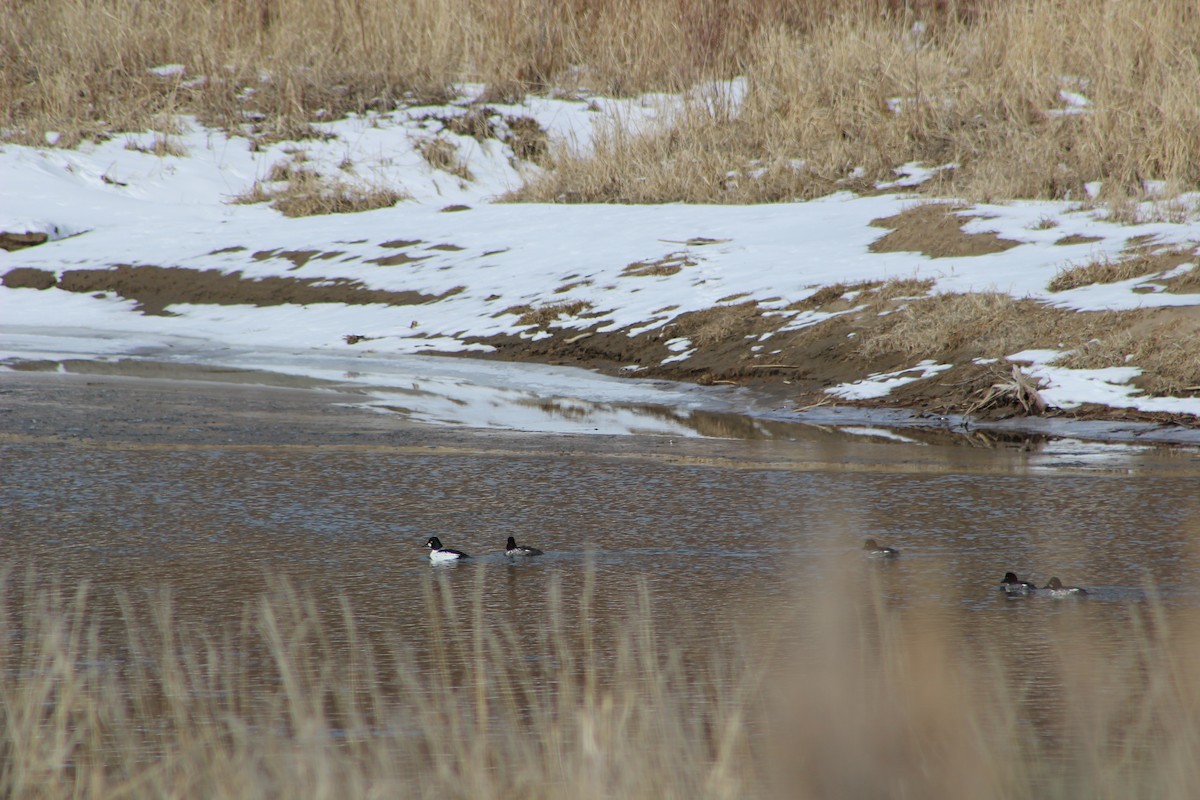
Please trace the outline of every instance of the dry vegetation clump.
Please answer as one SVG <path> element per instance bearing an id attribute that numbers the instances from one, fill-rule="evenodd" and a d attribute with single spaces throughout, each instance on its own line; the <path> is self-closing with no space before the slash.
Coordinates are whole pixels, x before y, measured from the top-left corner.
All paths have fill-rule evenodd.
<path id="1" fill-rule="evenodd" d="M 549 150 L 549 137 L 546 131 L 534 118 L 527 116 L 507 116 L 505 120 L 508 130 L 505 141 L 510 147 L 515 157 L 520 160 L 540 164 L 546 160 Z"/>
<path id="2" fill-rule="evenodd" d="M 787 307 L 789 311 L 812 309 L 830 310 L 834 306 L 838 310 L 865 303 L 884 308 L 891 301 L 899 299 L 924 297 L 933 287 L 934 281 L 929 279 L 905 278 L 882 281 L 864 281 L 851 284 L 839 283 L 823 286 L 812 295 Z"/>
<path id="3" fill-rule="evenodd" d="M 1054 347 L 1062 349 L 1084 342 L 1112 325 L 1116 314 L 1067 312 L 1049 308 L 1032 300 L 1014 298 L 1005 293 L 984 292 L 964 294 L 941 294 L 908 302 L 898 311 L 882 318 L 879 325 L 864 329 L 855 353 L 870 362 L 892 354 L 956 362 L 975 357 L 1001 357 L 1032 347 Z"/>
<path id="4" fill-rule="evenodd" d="M 576 317 L 585 311 L 590 310 L 593 306 L 589 301 L 576 300 L 531 307 L 526 305 L 513 307 L 503 310 L 501 314 L 518 314 L 517 324 L 524 326 L 536 326 L 542 328 L 546 328 L 552 323 L 563 317 Z"/>
<path id="5" fill-rule="evenodd" d="M 1166 287 L 1166 291 L 1173 293 L 1180 293 L 1191 294 L 1200 293 L 1200 265 L 1193 265 L 1191 268 L 1173 277 L 1164 279 L 1160 282 Z"/>
<path id="6" fill-rule="evenodd" d="M 657 259 L 633 262 L 627 265 L 621 272 L 621 276 L 644 277 L 661 277 L 673 275 L 679 272 L 684 268 L 694 266 L 698 263 L 685 252 L 674 252 Z"/>
<path id="7" fill-rule="evenodd" d="M 387 187 L 351 183 L 336 177 L 328 177 L 308 169 L 293 169 L 277 172 L 274 165 L 272 174 L 287 174 L 287 183 L 281 187 L 273 187 L 257 181 L 246 191 L 230 200 L 237 204 L 251 204 L 270 201 L 273 208 L 290 217 L 296 217 L 338 213 L 352 213 L 390 207 L 406 197 L 403 193 Z"/>
<path id="8" fill-rule="evenodd" d="M 1195 258 L 1195 247 L 1187 247 L 1157 252 L 1136 252 L 1117 259 L 1104 257 L 1087 264 L 1064 268 L 1048 284 L 1049 291 L 1058 292 L 1093 284 L 1114 283 L 1144 276 L 1161 274 Z"/>
<path id="9" fill-rule="evenodd" d="M 456 146 L 447 139 L 440 137 L 421 139 L 417 144 L 417 150 L 425 161 L 434 169 L 443 171 L 456 176 L 465 181 L 473 181 L 473 175 L 460 157 Z"/>
<path id="10" fill-rule="evenodd" d="M 709 348 L 724 344 L 741 345 L 744 335 L 751 332 L 761 333 L 761 312 L 756 301 L 719 306 L 678 316 L 668 329 L 670 336 L 686 336 L 696 347 Z"/>
<path id="11" fill-rule="evenodd" d="M 980 398 L 966 410 L 966 415 L 973 415 L 983 412 L 993 412 L 998 409 L 1009 408 L 1026 416 L 1035 416 L 1043 414 L 1049 406 L 1039 392 L 1044 388 L 1042 381 L 1025 374 L 1018 365 L 1002 361 L 999 365 L 989 365 L 987 370 L 988 378 L 995 382 L 980 392 Z"/>
<path id="12" fill-rule="evenodd" d="M 846 295 L 852 294 L 856 297 L 864 293 L 873 291 L 883 284 L 879 281 L 863 281 L 851 284 L 841 282 L 823 286 L 813 294 L 803 300 L 790 304 L 787 309 L 791 311 L 822 308 L 836 303 L 841 305 L 846 303 Z"/>
<path id="13" fill-rule="evenodd" d="M 1078 347 L 1055 363 L 1061 366 L 1077 369 L 1100 369 L 1118 366 L 1137 367 L 1143 373 L 1136 381 L 1137 385 L 1154 395 L 1175 396 L 1200 394 L 1200 347 L 1195 346 L 1200 339 L 1200 321 L 1167 312 L 1163 317 L 1112 328 Z"/>
<path id="14" fill-rule="evenodd" d="M 1031 599 L 1017 634 L 975 611 L 948 610 L 917 599 L 898 604 L 876 575 L 824 569 L 819 591 L 793 598 L 802 616 L 783 603 L 760 606 L 727 637 L 705 636 L 706 651 L 686 652 L 676 630 L 661 630 L 643 582 L 622 623 L 604 631 L 593 624 L 591 594 L 574 599 L 569 611 L 556 581 L 548 587 L 552 611 L 534 632 L 483 607 L 480 587 L 456 597 L 461 582 L 429 586 L 422 611 L 427 633 L 361 631 L 348 600 L 312 597 L 281 585 L 244 609 L 242 622 L 221 626 L 178 617 L 166 592 L 118 599 L 119 610 L 106 609 L 82 587 L 72 593 L 45 583 L 6 584 L 0 624 L 10 643 L 0 651 L 0 747 L 6 755 L 0 790 L 7 797 L 421 797 L 639 798 L 920 797 L 935 800 L 1065 797 L 1190 799 L 1200 778 L 1200 689 L 1194 668 L 1198 641 L 1195 609 L 1131 608 L 1116 637 L 1078 607 L 1042 614 Z"/>
<path id="15" fill-rule="evenodd" d="M 132 139 L 126 141 L 125 149 L 153 155 L 161 158 L 167 156 L 182 157 L 188 154 L 187 148 L 167 134 L 158 133 L 150 145 L 144 145 Z"/>

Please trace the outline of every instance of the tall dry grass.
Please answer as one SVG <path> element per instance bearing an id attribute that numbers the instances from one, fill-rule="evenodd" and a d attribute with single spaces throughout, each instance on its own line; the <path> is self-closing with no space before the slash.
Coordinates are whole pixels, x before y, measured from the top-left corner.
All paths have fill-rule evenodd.
<path id="1" fill-rule="evenodd" d="M 1143 194 L 1145 181 L 1161 180 L 1177 191 L 1200 181 L 1200 109 L 1194 101 L 1195 76 L 1200 68 L 1200 10 L 1185 0 L 1149 4 L 1068 0 L 899 2 L 895 0 L 518 0 L 279 0 L 145 3 L 134 0 L 28 0 L 0 5 L 0 126 L 9 140 L 40 142 L 46 130 L 60 132 L 62 145 L 116 131 L 166 127 L 170 116 L 187 111 L 232 129 L 248 125 L 261 135 L 305 136 L 309 120 L 405 102 L 445 99 L 455 81 L 484 82 L 491 100 L 513 99 L 528 91 L 623 93 L 685 90 L 705 80 L 746 76 L 745 98 L 695 97 L 661 129 L 642 136 L 619 123 L 600 135 L 594 154 L 559 150 L 550 173 L 516 198 L 540 200 L 754 202 L 816 196 L 837 188 L 866 188 L 909 161 L 960 166 L 941 173 L 935 188 L 974 198 L 1044 197 L 1086 199 L 1085 182 L 1104 181 L 1103 198 L 1120 208 Z M 173 62 L 185 66 L 184 74 L 160 78 L 146 69 Z M 1086 95 L 1089 106 L 1073 108 L 1061 91 Z"/>
<path id="2" fill-rule="evenodd" d="M 511 98 L 531 89 L 587 87 L 600 92 L 634 92 L 652 88 L 678 89 L 706 76 L 731 74 L 750 37 L 765 23 L 818 19 L 839 5 L 837 0 L 803 2 L 711 0 L 532 0 L 276 0 L 193 2 L 186 0 L 25 0 L 0 5 L 0 123 L 9 138 L 38 140 L 46 130 L 62 132 L 64 144 L 110 131 L 152 127 L 156 115 L 188 110 L 231 126 L 243 123 L 250 112 L 267 114 L 267 127 L 294 133 L 319 110 L 332 114 L 369 108 L 386 108 L 401 100 L 443 99 L 453 81 L 487 82 L 493 99 Z M 182 64 L 186 73 L 165 79 L 146 71 L 163 64 Z"/>
<path id="3" fill-rule="evenodd" d="M 1195 612 L 1131 611 L 1127 633 L 1113 642 L 1100 638 L 1069 609 L 1023 627 L 1016 648 L 931 606 L 897 606 L 878 585 L 833 579 L 817 588 L 801 616 L 767 606 L 741 618 L 741 636 L 713 636 L 707 652 L 697 654 L 659 629 L 646 592 L 622 625 L 592 626 L 588 594 L 569 612 L 556 584 L 550 587 L 552 613 L 538 624 L 497 624 L 483 608 L 481 585 L 459 597 L 447 581 L 427 594 L 427 627 L 422 635 L 363 634 L 347 604 L 279 587 L 246 610 L 240 623 L 213 628 L 177 616 L 165 592 L 111 605 L 81 590 L 9 579 L 0 611 L 0 790 L 5 796 L 186 797 L 741 798 L 758 797 L 1189 798 L 1200 776 L 1200 691 Z"/>
<path id="4" fill-rule="evenodd" d="M 1194 4 L 1174 1 L 1149 6 L 1109 2 L 1032 0 L 1018 3 L 978 4 L 970 16 L 933 24 L 918 10 L 884 16 L 841 9 L 813 29 L 800 31 L 779 24 L 758 32 L 740 62 L 747 89 L 740 106 L 723 98 L 698 97 L 656 130 L 638 136 L 620 124 L 603 131 L 593 152 L 560 148 L 554 170 L 516 195 L 517 199 L 617 202 L 762 202 L 816 197 L 838 189 L 867 189 L 893 178 L 896 166 L 914 161 L 930 166 L 958 164 L 927 185 L 931 190 L 984 200 L 1037 197 L 1088 201 L 1084 184 L 1102 180 L 1101 199 L 1117 205 L 1146 195 L 1146 181 L 1166 181 L 1170 192 L 1194 187 L 1200 179 L 1200 111 L 1189 92 L 1200 64 L 1200 18 Z M 1063 92 L 1082 94 L 1091 104 L 1073 109 Z"/>

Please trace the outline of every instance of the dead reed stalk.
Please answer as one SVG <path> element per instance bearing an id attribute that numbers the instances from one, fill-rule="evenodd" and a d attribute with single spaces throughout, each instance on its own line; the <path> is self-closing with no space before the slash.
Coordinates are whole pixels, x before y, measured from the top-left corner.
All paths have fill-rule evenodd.
<path id="1" fill-rule="evenodd" d="M 1200 737 L 1200 682 L 1196 680 L 1197 631 L 1194 610 L 1132 609 L 1119 637 L 1097 638 L 1082 607 L 1029 616 L 1015 651 L 993 630 L 918 600 L 897 605 L 880 574 L 836 564 L 794 604 L 766 605 L 733 637 L 698 636 L 691 645 L 658 628 L 645 584 L 621 625 L 596 626 L 590 580 L 569 605 L 557 580 L 547 585 L 549 614 L 536 629 L 500 621 L 482 602 L 486 568 L 478 569 L 475 584 L 432 580 L 427 584 L 424 626 L 405 635 L 361 632 L 348 602 L 311 596 L 280 583 L 229 625 L 213 627 L 179 616 L 169 591 L 111 601 L 31 576 L 2 583 L 0 681 L 0 791 L 10 797 L 277 796 L 328 798 L 345 796 L 646 798 L 827 797 L 1029 798 L 1051 796 L 1189 798 L 1200 775 L 1194 752 Z M 1029 692 L 1030 685 L 1056 687 L 1052 697 Z"/>

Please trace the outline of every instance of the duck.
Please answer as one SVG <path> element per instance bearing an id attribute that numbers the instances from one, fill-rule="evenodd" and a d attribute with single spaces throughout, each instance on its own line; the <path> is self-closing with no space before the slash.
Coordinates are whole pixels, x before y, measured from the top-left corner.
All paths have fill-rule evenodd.
<path id="1" fill-rule="evenodd" d="M 1010 595 L 1025 595 L 1033 592 L 1037 590 L 1036 585 L 1030 582 L 1019 580 L 1015 573 L 1011 572 L 1006 572 L 1003 579 L 998 587 Z"/>
<path id="2" fill-rule="evenodd" d="M 1084 589 L 1076 586 L 1064 586 L 1058 577 L 1051 577 L 1044 589 L 1051 597 L 1058 598 L 1064 598 L 1072 596 L 1085 596 L 1089 593 Z"/>
<path id="3" fill-rule="evenodd" d="M 900 555 L 899 551 L 893 548 L 878 545 L 875 539 L 869 538 L 864 541 L 862 549 L 867 552 L 868 556 L 876 558 L 894 558 Z"/>
<path id="4" fill-rule="evenodd" d="M 539 556 L 544 554 L 542 550 L 533 547 L 517 544 L 513 536 L 508 536 L 506 544 L 505 555 L 509 557 L 526 557 Z"/>
<path id="5" fill-rule="evenodd" d="M 441 541 L 436 535 L 428 539 L 426 545 L 430 550 L 429 559 L 434 563 L 444 563 L 469 558 L 469 555 L 461 551 L 443 547 Z"/>

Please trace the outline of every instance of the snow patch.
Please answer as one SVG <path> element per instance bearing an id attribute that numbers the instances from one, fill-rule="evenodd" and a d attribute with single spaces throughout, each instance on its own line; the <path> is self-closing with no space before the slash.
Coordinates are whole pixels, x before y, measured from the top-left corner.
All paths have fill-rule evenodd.
<path id="1" fill-rule="evenodd" d="M 861 400 L 874 399 L 886 396 L 895 389 L 906 384 L 925 379 L 952 368 L 952 365 L 938 364 L 931 360 L 924 360 L 908 369 L 885 373 L 878 373 L 861 380 L 843 384 L 824 390 L 830 394 L 848 400 Z"/>

